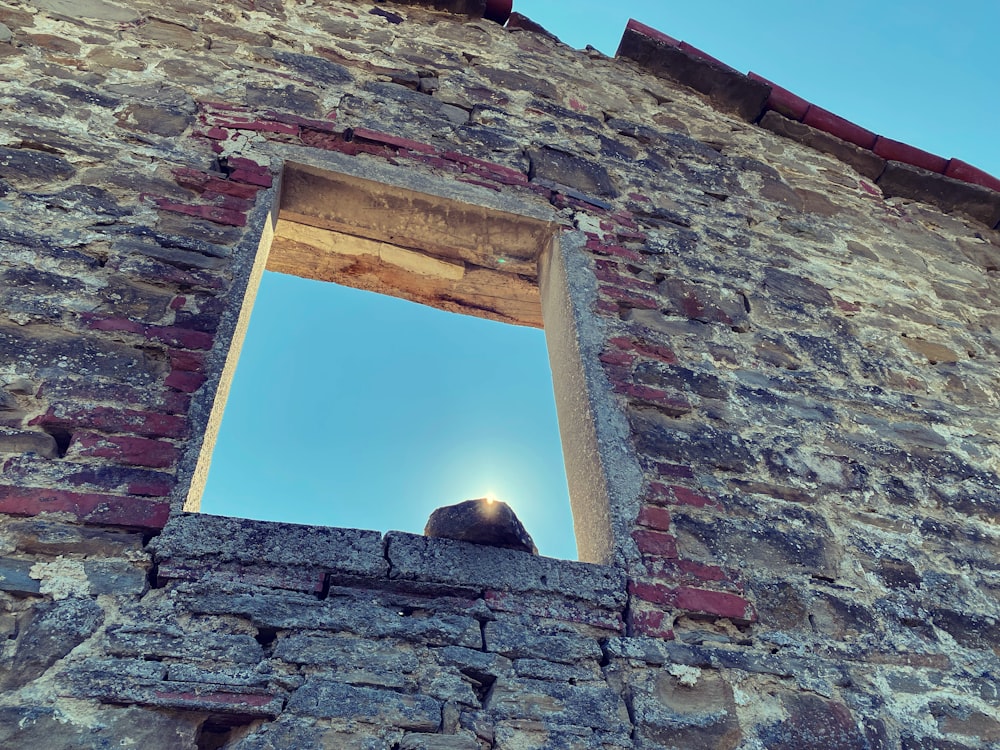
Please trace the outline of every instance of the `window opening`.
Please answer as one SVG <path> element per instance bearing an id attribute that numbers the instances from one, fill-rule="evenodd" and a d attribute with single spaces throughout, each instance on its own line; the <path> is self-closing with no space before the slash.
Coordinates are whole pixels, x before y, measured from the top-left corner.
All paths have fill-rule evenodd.
<path id="1" fill-rule="evenodd" d="M 302 165 L 286 165 L 275 237 L 264 237 L 256 275 L 265 277 L 258 292 L 252 278 L 245 307 L 258 300 L 230 400 L 237 410 L 227 410 L 201 511 L 220 514 L 336 526 L 419 532 L 433 509 L 491 492 L 513 506 L 545 556 L 576 557 L 543 332 L 540 296 L 537 277 L 540 259 L 553 242 L 554 227 L 538 220 Z M 197 510 L 222 408 L 217 404 L 187 507 Z M 229 362 L 217 402 L 225 399 L 236 362 Z M 256 473 L 271 474 L 275 482 L 265 489 Z M 242 335 L 238 331 L 230 359 L 235 360 Z"/>

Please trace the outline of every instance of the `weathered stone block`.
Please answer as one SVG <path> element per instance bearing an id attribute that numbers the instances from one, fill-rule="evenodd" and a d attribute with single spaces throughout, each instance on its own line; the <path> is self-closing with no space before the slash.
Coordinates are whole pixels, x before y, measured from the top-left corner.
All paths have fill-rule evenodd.
<path id="1" fill-rule="evenodd" d="M 820 747 L 832 750 L 867 750 L 870 746 L 858 728 L 853 716 L 846 706 L 809 695 L 788 695 L 781 700 L 789 718 L 761 730 L 762 739 L 767 747 L 774 750 L 799 750 L 804 747 Z"/>
<path id="2" fill-rule="evenodd" d="M 360 721 L 418 731 L 435 731 L 440 727 L 442 706 L 438 701 L 423 695 L 408 695 L 388 690 L 352 686 L 321 677 L 311 677 L 293 693 L 288 703 L 288 710 L 294 713 L 318 718 Z"/>
<path id="3" fill-rule="evenodd" d="M 624 575 L 610 567 L 538 557 L 526 553 L 442 539 L 435 539 L 399 532 L 390 532 L 387 536 L 389 559 L 391 563 L 391 578 L 401 583 L 409 581 L 511 591 L 543 592 L 589 602 L 601 608 L 620 609 L 625 599 Z"/>
<path id="4" fill-rule="evenodd" d="M 542 722 L 546 725 L 583 727 L 609 732 L 620 732 L 630 722 L 624 701 L 616 692 L 605 686 L 570 685 L 525 679 L 501 677 L 497 679 L 484 709 L 497 720 L 526 721 Z"/>
<path id="5" fill-rule="evenodd" d="M 737 747 L 742 739 L 742 733 L 735 715 L 735 703 L 732 689 L 718 673 L 697 668 L 674 667 L 667 673 L 660 673 L 647 686 L 634 688 L 633 704 L 639 736 L 656 741 L 661 747 L 682 749 L 689 747 L 710 748 L 721 750 Z"/>
<path id="6" fill-rule="evenodd" d="M 263 660 L 264 654 L 261 646 L 252 636 L 240 634 L 205 634 L 191 635 L 174 626 L 151 627 L 136 624 L 132 625 L 115 625 L 108 629 L 105 638 L 105 648 L 109 654 L 127 657 L 154 657 L 196 661 L 223 662 L 252 665 L 257 664 Z"/>
<path id="7" fill-rule="evenodd" d="M 65 158 L 48 153 L 28 148 L 18 148 L 0 147 L 0 178 L 16 184 L 36 184 L 68 179 L 77 171 Z"/>
<path id="8" fill-rule="evenodd" d="M 555 623 L 542 624 L 529 617 L 498 616 L 496 620 L 486 623 L 484 634 L 486 650 L 512 658 L 536 657 L 540 659 L 569 664 L 589 660 L 599 661 L 603 655 L 597 639 L 579 633 L 569 626 Z"/>
<path id="9" fill-rule="evenodd" d="M 207 566 L 214 560 L 225 562 L 281 564 L 287 566 L 311 566 L 328 571 L 335 582 L 344 579 L 378 579 L 387 577 L 389 568 L 382 551 L 382 536 L 380 532 L 311 526 L 198 514 L 175 515 L 162 534 L 151 542 L 151 548 L 158 558 L 175 562 L 204 560 Z"/>
<path id="10" fill-rule="evenodd" d="M 481 745 L 475 737 L 466 734 L 458 735 L 428 734 L 406 734 L 399 745 L 399 750 L 481 750 Z"/>
<path id="11" fill-rule="evenodd" d="M 747 121 L 755 121 L 763 111 L 771 88 L 758 81 L 751 79 L 720 63 L 692 55 L 679 48 L 647 35 L 631 23 L 623 36 L 616 55 L 634 60 L 642 67 L 656 74 L 665 76 L 706 94 L 721 108 L 735 113 Z"/>
<path id="12" fill-rule="evenodd" d="M 1000 220 L 1000 193 L 980 186 L 956 180 L 899 162 L 889 161 L 877 184 L 887 195 L 896 196 L 927 202 L 937 206 L 947 212 L 962 212 L 994 228 Z"/>
<path id="13" fill-rule="evenodd" d="M 103 622 L 105 613 L 96 602 L 88 599 L 67 598 L 61 600 L 42 603 L 36 606 L 30 621 L 16 641 L 16 649 L 11 657 L 0 662 L 0 686 L 5 690 L 14 690 L 28 684 L 39 677 L 49 668 L 92 635 Z"/>
<path id="14" fill-rule="evenodd" d="M 0 746 L 11 749 L 44 748 L 48 750 L 103 750 L 126 743 L 148 750 L 196 750 L 195 737 L 199 717 L 172 716 L 156 711 L 134 708 L 98 709 L 85 721 L 56 709 L 24 706 L 0 708 Z"/>
<path id="15" fill-rule="evenodd" d="M 529 180 L 545 180 L 570 187 L 588 194 L 602 196 L 614 196 L 617 192 L 610 176 L 605 168 L 599 164 L 569 153 L 552 148 L 546 147 L 541 149 L 529 150 L 528 155 L 530 161 Z"/>

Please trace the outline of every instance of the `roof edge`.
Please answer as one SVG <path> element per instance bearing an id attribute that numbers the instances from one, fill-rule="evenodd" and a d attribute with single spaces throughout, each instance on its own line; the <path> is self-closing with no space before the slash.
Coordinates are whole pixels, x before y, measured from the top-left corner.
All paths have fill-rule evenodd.
<path id="1" fill-rule="evenodd" d="M 752 71 L 744 74 L 697 48 L 630 18 L 615 57 L 629 59 L 648 71 L 690 87 L 708 96 L 719 108 L 780 134 L 837 156 L 880 185 L 887 193 L 929 202 L 947 211 L 962 210 L 995 229 L 1000 229 L 1000 179 L 957 158 L 949 159 L 873 132 L 814 104 Z M 854 148 L 847 150 L 825 144 L 808 131 L 816 131 Z M 799 124 L 798 128 L 781 125 L 774 116 Z M 971 206 L 958 199 L 959 194 L 972 202 Z M 855 149 L 866 154 L 854 154 Z"/>

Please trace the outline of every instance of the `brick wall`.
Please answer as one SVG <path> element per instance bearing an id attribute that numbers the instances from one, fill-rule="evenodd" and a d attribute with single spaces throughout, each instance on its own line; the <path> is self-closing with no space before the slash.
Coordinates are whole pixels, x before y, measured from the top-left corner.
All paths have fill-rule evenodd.
<path id="1" fill-rule="evenodd" d="M 837 135 L 769 112 L 757 126 L 713 62 L 631 55 L 630 60 L 571 50 L 534 31 L 496 23 L 414 4 L 233 2 L 206 9 L 179 3 L 38 0 L 31 4 L 0 3 L 0 54 L 0 288 L 0 746 L 62 748 L 469 748 L 884 748 L 976 750 L 1000 744 L 1000 611 L 996 276 L 1000 247 L 991 212 L 996 193 L 891 162 L 894 178 Z M 291 152 L 350 161 L 358 172 L 402 174 L 545 209 L 561 235 L 557 265 L 596 446 L 593 482 L 606 506 L 579 505 L 577 524 L 603 523 L 608 542 L 579 564 L 415 536 L 213 518 L 183 511 L 262 233 L 276 204 L 284 160 Z M 899 171 L 918 175 L 919 188 L 899 188 Z"/>

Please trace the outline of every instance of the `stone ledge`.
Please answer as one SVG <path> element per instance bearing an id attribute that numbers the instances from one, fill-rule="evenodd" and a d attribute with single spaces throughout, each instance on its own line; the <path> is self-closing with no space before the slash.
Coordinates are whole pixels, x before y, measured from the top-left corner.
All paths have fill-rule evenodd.
<path id="1" fill-rule="evenodd" d="M 206 573 L 214 563 L 234 563 L 253 566 L 270 565 L 300 568 L 315 567 L 333 573 L 372 579 L 385 579 L 388 574 L 388 566 L 383 554 L 381 532 L 314 526 L 191 513 L 183 513 L 172 517 L 161 534 L 148 545 L 159 563 L 168 561 L 173 565 L 183 564 L 189 573 L 199 569 L 198 561 L 204 562 Z"/>
<path id="2" fill-rule="evenodd" d="M 158 565 L 160 581 L 171 580 L 280 589 L 320 594 L 320 582 L 325 574 L 329 584 L 427 594 L 436 592 L 477 597 L 486 594 L 500 602 L 500 609 L 511 609 L 510 596 L 551 597 L 544 608 L 558 618 L 580 619 L 580 604 L 606 613 L 602 616 L 592 613 L 588 616 L 601 626 L 617 629 L 618 617 L 627 602 L 625 573 L 612 567 L 537 556 L 517 551 L 394 531 L 383 536 L 380 532 L 254 520 L 185 512 L 172 517 L 162 533 L 147 545 Z M 576 603 L 563 612 L 557 601 Z"/>
<path id="3" fill-rule="evenodd" d="M 521 552 L 443 539 L 436 539 L 400 532 L 390 532 L 386 535 L 387 555 L 391 565 L 390 578 L 397 583 L 405 581 L 503 591 L 535 592 L 584 601 L 604 609 L 617 610 L 624 608 L 626 598 L 626 580 L 623 572 L 608 566 L 540 557 Z"/>
<path id="4" fill-rule="evenodd" d="M 649 28 L 630 20 L 619 46 L 616 56 L 633 60 L 642 68 L 654 74 L 667 77 L 706 95 L 723 110 L 731 112 L 749 122 L 755 122 L 764 111 L 771 90 L 768 85 L 750 78 L 694 48 L 682 43 L 674 45 L 675 40 L 663 35 L 654 36 Z"/>

